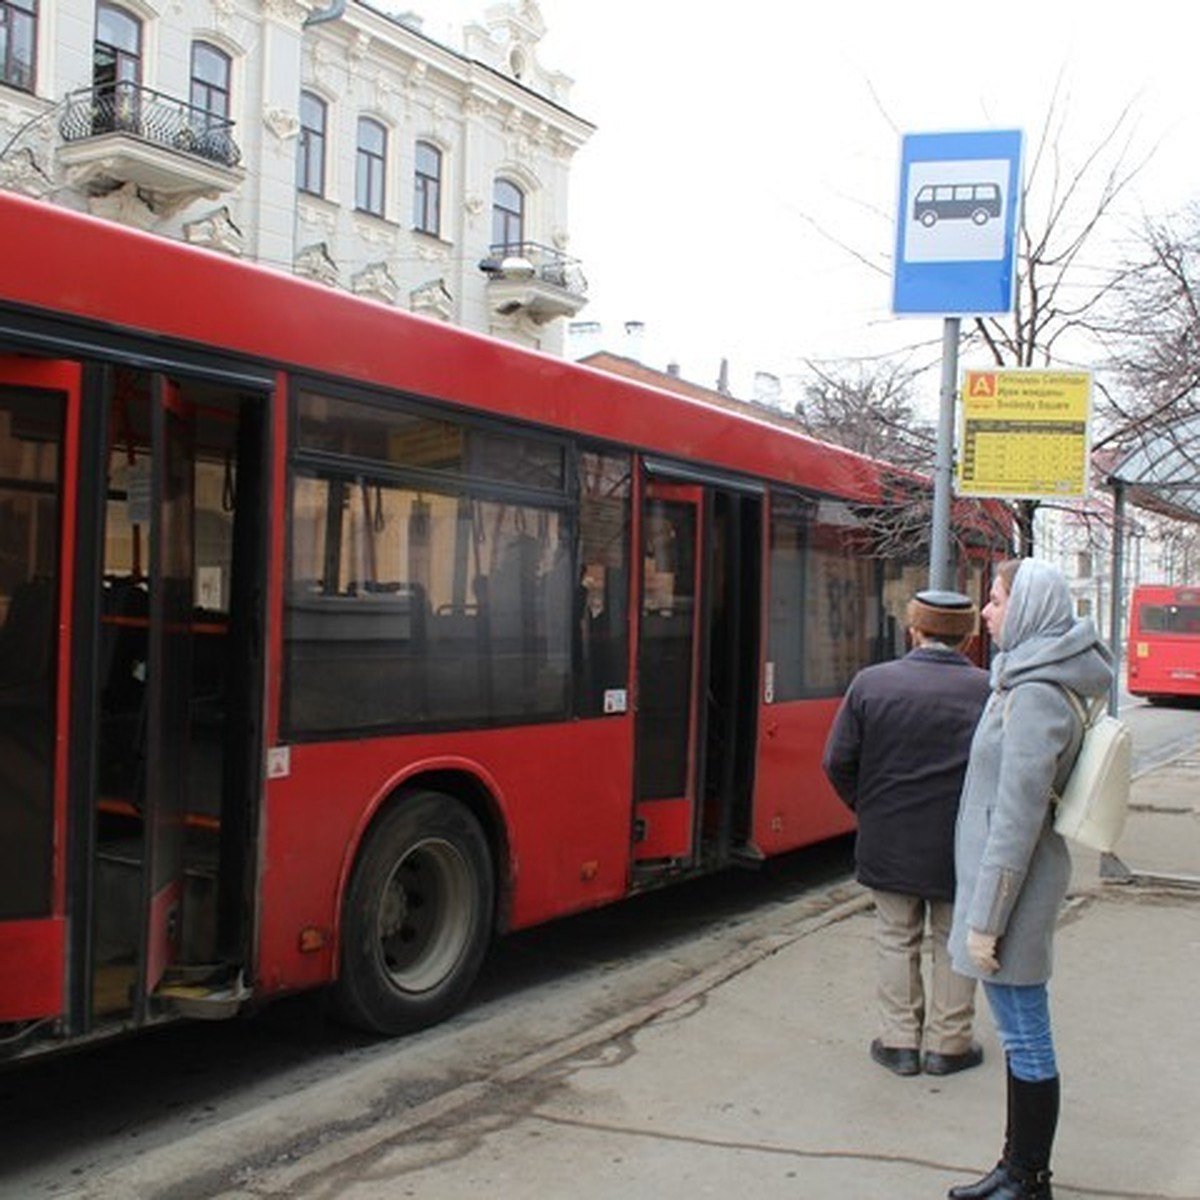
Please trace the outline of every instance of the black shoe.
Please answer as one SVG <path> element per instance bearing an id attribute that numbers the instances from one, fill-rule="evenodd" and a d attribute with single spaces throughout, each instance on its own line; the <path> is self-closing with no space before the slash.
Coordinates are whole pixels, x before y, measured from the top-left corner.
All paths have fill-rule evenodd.
<path id="1" fill-rule="evenodd" d="M 940 1076 L 952 1074 L 978 1066 L 982 1063 L 984 1055 L 981 1045 L 973 1041 L 966 1051 L 956 1054 L 943 1054 L 932 1051 L 925 1052 L 923 1063 L 923 1069 L 926 1074 Z"/>
<path id="2" fill-rule="evenodd" d="M 914 1076 L 920 1073 L 921 1068 L 919 1051 L 914 1048 L 894 1048 L 884 1046 L 879 1038 L 871 1042 L 870 1053 L 872 1059 L 894 1073 L 901 1076 Z"/>
<path id="3" fill-rule="evenodd" d="M 973 1183 L 951 1187 L 947 1193 L 949 1200 L 984 1200 L 995 1195 L 999 1189 L 1009 1181 L 1010 1177 L 1006 1163 L 1001 1159 L 990 1173 Z"/>

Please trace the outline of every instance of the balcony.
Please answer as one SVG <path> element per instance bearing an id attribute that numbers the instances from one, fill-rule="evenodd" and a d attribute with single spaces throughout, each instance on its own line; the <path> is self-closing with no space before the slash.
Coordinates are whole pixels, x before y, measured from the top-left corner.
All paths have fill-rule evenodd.
<path id="1" fill-rule="evenodd" d="M 539 325 L 556 318 L 575 316 L 587 303 L 587 285 L 579 261 L 538 243 L 524 242 L 490 246 L 489 256 L 478 265 L 488 276 L 488 299 L 495 312 L 507 316 L 523 313 Z"/>
<path id="2" fill-rule="evenodd" d="M 172 212 L 201 197 L 216 198 L 240 185 L 244 174 L 239 166 L 241 151 L 232 136 L 233 122 L 129 81 L 94 88 L 84 89 L 67 95 L 58 129 L 63 140 L 57 153 L 70 184 L 99 197 L 130 183 L 136 186 L 156 213 Z"/>

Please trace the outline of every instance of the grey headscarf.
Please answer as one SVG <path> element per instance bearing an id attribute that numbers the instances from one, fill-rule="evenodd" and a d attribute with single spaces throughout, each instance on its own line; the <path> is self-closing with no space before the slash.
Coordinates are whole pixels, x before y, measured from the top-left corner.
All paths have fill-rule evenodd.
<path id="1" fill-rule="evenodd" d="M 1102 646 L 1092 620 L 1075 618 L 1069 586 L 1064 576 L 1055 566 L 1039 560 L 1027 559 L 1022 561 L 1015 575 L 1003 623 L 997 641 L 1000 651 L 993 660 L 991 677 L 994 686 L 1006 686 L 1012 677 L 1035 665 L 1065 659 L 1094 645 L 1106 663 L 1112 661 L 1106 647 Z"/>

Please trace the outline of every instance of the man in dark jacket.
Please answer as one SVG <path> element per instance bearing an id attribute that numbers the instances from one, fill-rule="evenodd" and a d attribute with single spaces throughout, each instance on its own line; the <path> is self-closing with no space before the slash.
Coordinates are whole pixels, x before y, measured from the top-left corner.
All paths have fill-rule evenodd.
<path id="1" fill-rule="evenodd" d="M 873 891 L 876 913 L 877 982 L 880 1034 L 870 1045 L 873 1060 L 899 1075 L 945 1075 L 980 1064 L 983 1050 L 972 1038 L 975 982 L 953 972 L 946 947 L 955 899 L 954 834 L 959 799 L 973 733 L 989 693 L 989 676 L 960 652 L 977 625 L 977 611 L 968 597 L 956 592 L 924 591 L 910 601 L 906 618 L 914 648 L 902 659 L 866 667 L 851 682 L 829 734 L 823 760 L 823 768 L 840 797 L 857 815 L 856 862 L 858 880 Z M 932 980 L 928 991 L 922 981 L 921 956 L 927 913 L 932 945 Z"/>

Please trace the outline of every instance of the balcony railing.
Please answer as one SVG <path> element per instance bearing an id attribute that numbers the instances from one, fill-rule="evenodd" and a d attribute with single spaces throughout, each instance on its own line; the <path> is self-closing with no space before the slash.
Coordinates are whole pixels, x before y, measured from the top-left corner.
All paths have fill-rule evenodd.
<path id="1" fill-rule="evenodd" d="M 241 159 L 241 151 L 232 136 L 234 122 L 132 82 L 123 82 L 79 90 L 68 96 L 59 127 L 64 142 L 77 142 L 111 133 L 124 133 L 151 144 L 196 156 L 227 167 L 235 167 Z"/>
<path id="2" fill-rule="evenodd" d="M 492 277 L 512 278 L 523 270 L 527 276 L 580 297 L 586 296 L 588 286 L 579 260 L 569 257 L 550 247 L 534 242 L 495 244 L 489 247 L 489 258 L 479 265 Z"/>

